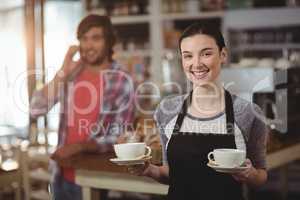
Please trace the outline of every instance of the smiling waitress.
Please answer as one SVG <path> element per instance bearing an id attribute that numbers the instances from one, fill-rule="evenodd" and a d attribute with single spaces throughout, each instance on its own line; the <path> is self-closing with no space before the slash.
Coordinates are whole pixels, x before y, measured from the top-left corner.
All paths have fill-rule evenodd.
<path id="1" fill-rule="evenodd" d="M 136 166 L 127 168 L 132 173 L 152 177 L 158 181 L 169 184 L 168 200 L 239 200 L 243 199 L 241 187 L 243 183 L 258 186 L 262 184 L 267 180 L 266 165 L 266 141 L 268 129 L 262 120 L 261 110 L 256 105 L 231 94 L 223 88 L 219 81 L 219 76 L 222 64 L 226 63 L 227 53 L 222 32 L 214 27 L 201 24 L 193 24 L 184 31 L 179 40 L 179 48 L 182 59 L 182 64 L 186 77 L 193 85 L 193 90 L 189 94 L 165 99 L 159 105 L 154 116 L 160 131 L 163 153 L 163 166 L 157 166 L 147 163 L 142 166 Z M 235 148 L 245 150 L 247 154 L 246 164 L 248 168 L 241 172 L 232 174 L 218 173 L 207 166 L 207 154 L 215 148 Z"/>

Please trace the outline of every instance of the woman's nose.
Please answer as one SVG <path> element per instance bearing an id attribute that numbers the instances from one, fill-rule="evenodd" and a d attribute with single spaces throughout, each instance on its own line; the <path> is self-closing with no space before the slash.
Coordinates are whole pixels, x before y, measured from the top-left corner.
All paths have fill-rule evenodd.
<path id="1" fill-rule="evenodd" d="M 199 66 L 201 64 L 202 60 L 200 56 L 195 56 L 193 60 L 193 65 L 195 66 Z"/>

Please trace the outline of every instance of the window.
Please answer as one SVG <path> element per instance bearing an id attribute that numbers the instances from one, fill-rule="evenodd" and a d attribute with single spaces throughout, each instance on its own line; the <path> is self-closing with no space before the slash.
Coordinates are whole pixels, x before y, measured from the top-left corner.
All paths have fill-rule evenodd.
<path id="1" fill-rule="evenodd" d="M 54 76 L 58 70 L 61 66 L 63 62 L 64 57 L 70 45 L 77 43 L 76 34 L 77 25 L 78 25 L 83 15 L 83 10 L 81 2 L 65 2 L 53 1 L 55 2 L 48 1 L 45 5 L 45 34 L 44 38 L 45 42 L 45 53 L 46 83 L 53 79 Z M 50 129 L 57 129 L 58 125 L 59 115 L 59 105 L 55 105 L 49 113 L 48 116 L 48 125 Z"/>
<path id="2" fill-rule="evenodd" d="M 28 124 L 29 120 L 28 115 L 28 104 L 27 81 L 27 75 L 26 68 L 27 64 L 26 59 L 26 51 L 24 19 L 24 9 L 21 7 L 0 13 L 0 62 L 0 92 L 1 96 L 0 101 L 0 125 L 5 126 L 12 126 L 18 128 L 25 128 Z"/>

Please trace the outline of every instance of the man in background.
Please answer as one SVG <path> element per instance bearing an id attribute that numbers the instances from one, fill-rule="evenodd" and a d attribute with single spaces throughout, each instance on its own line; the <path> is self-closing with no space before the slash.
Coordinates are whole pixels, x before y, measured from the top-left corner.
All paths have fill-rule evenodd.
<path id="1" fill-rule="evenodd" d="M 111 22 L 107 16 L 89 15 L 82 20 L 78 26 L 77 35 L 79 42 L 79 46 L 71 46 L 66 54 L 62 67 L 51 81 L 40 90 L 34 92 L 31 103 L 31 116 L 35 118 L 46 114 L 55 103 L 60 102 L 61 110 L 60 117 L 58 143 L 57 149 L 51 157 L 54 160 L 67 159 L 74 155 L 84 152 L 95 152 L 104 153 L 112 150 L 112 146 L 116 141 L 118 136 L 124 132 L 126 126 L 130 126 L 133 119 L 133 101 L 134 91 L 133 84 L 130 78 L 112 58 L 113 52 L 113 46 L 116 40 Z M 60 168 L 56 165 L 53 175 L 52 187 L 54 198 L 60 200 L 77 199 L 81 199 L 81 188 L 74 183 L 75 174 L 73 168 Z M 80 54 L 80 59 L 75 62 L 73 57 L 78 50 Z"/>

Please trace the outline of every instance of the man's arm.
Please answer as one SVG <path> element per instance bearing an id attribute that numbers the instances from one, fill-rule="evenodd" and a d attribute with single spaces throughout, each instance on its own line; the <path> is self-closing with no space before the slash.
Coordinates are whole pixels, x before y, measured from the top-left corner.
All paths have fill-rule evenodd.
<path id="1" fill-rule="evenodd" d="M 52 107 L 52 106 L 56 104 L 58 100 L 58 93 L 60 84 L 64 84 L 63 83 L 57 74 L 52 81 L 51 81 L 40 90 L 34 91 L 30 104 L 30 111 L 31 117 L 36 118 L 39 116 L 47 114 L 48 112 Z"/>
<path id="2" fill-rule="evenodd" d="M 51 156 L 51 158 L 55 160 L 66 159 L 70 157 L 79 153 L 88 152 L 95 152 L 99 151 L 99 145 L 93 140 L 91 141 L 89 141 L 80 143 L 68 144 L 61 147 L 56 150 Z"/>
<path id="3" fill-rule="evenodd" d="M 51 108 L 51 107 L 57 103 L 60 91 L 63 89 L 65 82 L 71 73 L 80 66 L 81 66 L 81 62 L 80 60 L 76 62 L 72 60 L 74 54 L 78 51 L 78 47 L 76 46 L 71 46 L 68 51 L 65 57 L 62 68 L 60 69 L 52 80 L 40 90 L 34 92 L 31 100 L 30 107 L 30 111 L 31 117 L 35 118 L 41 115 L 45 115 Z"/>

